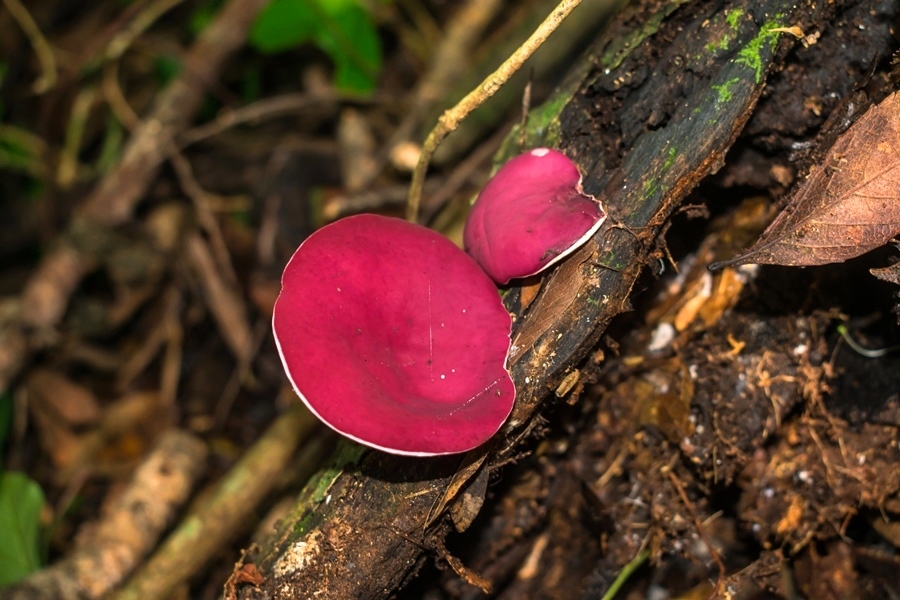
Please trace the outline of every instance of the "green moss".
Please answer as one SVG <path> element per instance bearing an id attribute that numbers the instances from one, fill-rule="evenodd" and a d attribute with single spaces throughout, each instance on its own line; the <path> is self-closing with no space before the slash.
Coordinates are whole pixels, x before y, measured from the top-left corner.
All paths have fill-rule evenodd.
<path id="1" fill-rule="evenodd" d="M 726 14 L 724 21 L 729 26 L 732 31 L 724 34 L 717 42 L 711 42 L 704 47 L 709 52 L 722 51 L 727 49 L 731 42 L 735 39 L 735 35 L 738 30 L 740 24 L 740 20 L 745 14 L 742 9 L 733 9 Z"/>
<path id="2" fill-rule="evenodd" d="M 296 536 L 299 537 L 306 533 L 310 528 L 313 519 L 312 518 L 314 514 L 313 512 L 308 512 L 304 517 L 296 522 L 293 529 Z"/>
<path id="3" fill-rule="evenodd" d="M 311 477 L 303 489 L 293 512 L 295 516 L 291 520 L 295 521 L 294 532 L 298 535 L 305 533 L 311 525 L 316 514 L 315 507 L 326 499 L 332 487 L 342 473 L 348 468 L 358 463 L 366 451 L 365 447 L 352 441 L 341 439 L 338 443 L 329 466 L 321 470 Z"/>
<path id="4" fill-rule="evenodd" d="M 676 159 L 677 155 L 677 149 L 674 147 L 670 147 L 667 153 L 667 157 L 665 163 L 664 161 L 663 170 L 664 172 L 669 170 L 673 165 Z"/>
<path id="5" fill-rule="evenodd" d="M 736 77 L 719 85 L 711 85 L 712 89 L 717 93 L 717 100 L 721 103 L 726 103 L 732 99 L 732 93 L 730 89 L 732 85 L 736 84 L 739 81 Z"/>
<path id="6" fill-rule="evenodd" d="M 737 30 L 741 18 L 744 14 L 744 10 L 736 8 L 729 11 L 726 16 L 725 20 L 732 29 Z"/>
<path id="7" fill-rule="evenodd" d="M 745 66 L 753 70 L 755 74 L 755 83 L 760 83 L 762 79 L 762 58 L 761 53 L 767 46 L 771 50 L 774 46 L 779 36 L 779 32 L 773 30 L 783 26 L 773 21 L 764 25 L 753 39 L 739 51 L 736 62 Z M 779 20 L 783 16 L 779 14 L 775 16 L 775 20 Z"/>
<path id="8" fill-rule="evenodd" d="M 530 148 L 543 146 L 550 147 L 558 147 L 561 133 L 561 126 L 559 120 L 560 114 L 571 99 L 569 94 L 561 93 L 555 95 L 542 105 L 529 112 L 525 127 L 524 148 Z M 503 151 L 497 154 L 508 157 L 519 153 L 518 145 L 521 137 L 521 126 L 516 124 L 510 135 L 506 136 L 502 150 Z M 510 144 L 515 144 L 515 148 L 509 148 Z"/>
<path id="9" fill-rule="evenodd" d="M 321 471 L 307 485 L 308 490 L 312 484 L 312 503 L 320 503 L 326 498 L 331 487 L 345 469 L 358 463 L 367 448 L 357 443 L 342 439 L 338 443 L 330 465 L 325 469 Z"/>

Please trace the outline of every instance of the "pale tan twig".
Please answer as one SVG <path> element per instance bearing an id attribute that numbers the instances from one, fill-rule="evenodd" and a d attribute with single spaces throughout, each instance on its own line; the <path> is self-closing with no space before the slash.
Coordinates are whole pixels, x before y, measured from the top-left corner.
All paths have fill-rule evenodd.
<path id="1" fill-rule="evenodd" d="M 253 337 L 247 315 L 247 311 L 243 298 L 235 285 L 228 282 L 223 276 L 205 240 L 197 233 L 190 234 L 185 243 L 186 260 L 199 279 L 204 292 L 204 298 L 218 326 L 224 340 L 239 362 L 239 368 L 244 369 L 248 365 L 253 352 Z"/>
<path id="2" fill-rule="evenodd" d="M 182 430 L 170 430 L 163 434 L 155 448 L 142 462 L 117 500 L 105 509 L 98 521 L 87 525 L 75 539 L 74 549 L 68 556 L 50 566 L 32 574 L 12 587 L 4 589 L 3 597 L 8 600 L 38 600 L 68 598 L 92 599 L 104 597 L 123 581 L 155 545 L 189 498 L 193 487 L 204 471 L 208 451 L 205 444 L 193 435 Z"/>
<path id="3" fill-rule="evenodd" d="M 385 144 L 383 149 L 376 158 L 378 165 L 375 176 L 383 170 L 391 154 L 398 145 L 410 139 L 426 113 L 434 107 L 437 102 L 446 96 L 456 81 L 463 75 L 470 64 L 474 46 L 482 36 L 486 28 L 504 6 L 503 2 L 496 0 L 470 0 L 455 11 L 433 53 L 428 70 L 421 79 L 413 93 L 410 107 L 405 117 Z"/>
<path id="4" fill-rule="evenodd" d="M 79 171 L 79 162 L 78 158 L 83 141 L 85 128 L 97 98 L 97 89 L 93 86 L 86 86 L 79 91 L 73 103 L 66 129 L 64 145 L 59 158 L 56 176 L 56 183 L 60 189 L 67 190 L 71 188 L 77 180 Z"/>
<path id="5" fill-rule="evenodd" d="M 56 59 L 52 49 L 28 11 L 18 0 L 3 0 L 4 5 L 21 28 L 29 40 L 41 66 L 41 75 L 34 83 L 32 89 L 35 94 L 42 94 L 48 91 L 56 84 L 57 76 Z"/>
<path id="6" fill-rule="evenodd" d="M 220 551 L 223 543 L 233 537 L 236 530 L 246 526 L 249 517 L 268 493 L 275 487 L 292 460 L 299 445 L 307 440 L 318 422 L 310 412 L 296 405 L 292 410 L 281 416 L 215 487 L 204 502 L 198 506 L 169 536 L 150 559 L 145 563 L 124 588 L 112 597 L 116 600 L 150 600 L 170 597 L 174 588 L 194 574 L 216 553 Z"/>
<path id="7" fill-rule="evenodd" d="M 185 0 L 156 0 L 147 6 L 126 26 L 110 41 L 106 48 L 105 59 L 109 61 L 114 61 L 120 58 L 133 42 L 165 13 Z"/>
<path id="8" fill-rule="evenodd" d="M 716 597 L 722 589 L 726 575 L 726 568 L 720 554 L 706 533 L 702 523 L 697 516 L 695 508 L 689 499 L 683 486 L 673 471 L 668 470 L 667 474 L 691 517 L 701 539 L 707 547 L 707 549 L 717 566 L 719 574 L 712 597 Z"/>
<path id="9" fill-rule="evenodd" d="M 574 8 L 580 4 L 581 0 L 562 0 L 527 40 L 503 63 L 477 87 L 452 108 L 444 112 L 426 139 L 411 182 L 407 210 L 407 220 L 417 222 L 423 186 L 428 165 L 434 152 L 446 136 L 457 128 L 459 124 L 466 116 L 496 93 L 522 65 L 562 22 Z"/>
<path id="10" fill-rule="evenodd" d="M 384 102 L 386 98 L 376 95 L 366 98 L 336 94 L 315 94 L 293 93 L 263 99 L 242 107 L 223 111 L 213 120 L 188 130 L 177 138 L 177 144 L 180 149 L 219 134 L 228 129 L 244 123 L 262 120 L 296 112 L 307 108 L 340 103 L 346 101 L 356 104 L 378 104 Z"/>

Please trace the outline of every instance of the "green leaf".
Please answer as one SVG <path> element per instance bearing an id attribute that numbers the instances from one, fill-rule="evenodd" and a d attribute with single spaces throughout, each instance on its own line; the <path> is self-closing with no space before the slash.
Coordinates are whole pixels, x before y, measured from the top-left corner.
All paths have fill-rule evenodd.
<path id="1" fill-rule="evenodd" d="M 44 495 L 39 485 L 22 473 L 7 472 L 0 474 L 0 587 L 11 584 L 23 578 L 40 567 L 38 544 L 40 525 L 40 512 L 44 502 Z"/>
<path id="2" fill-rule="evenodd" d="M 377 76 L 381 66 L 381 47 L 377 31 L 368 12 L 356 0 L 325 0 L 322 6 L 325 26 L 317 32 L 316 41 L 318 46 L 330 55 L 336 66 L 335 81 L 336 87 L 345 91 L 367 92 L 374 89 Z"/>
<path id="3" fill-rule="evenodd" d="M 337 88 L 343 91 L 363 93 L 372 91 L 381 66 L 382 57 L 380 41 L 377 31 L 369 13 L 357 0 L 273 0 L 258 17 L 250 34 L 250 43 L 262 52 L 273 53 L 289 49 L 310 42 L 327 54 L 335 66 L 334 82 Z"/>
<path id="4" fill-rule="evenodd" d="M 312 39 L 319 24 L 313 4 L 319 4 L 320 0 L 273 0 L 263 10 L 257 18 L 250 33 L 249 41 L 257 50 L 267 53 L 275 53 L 296 47 Z"/>

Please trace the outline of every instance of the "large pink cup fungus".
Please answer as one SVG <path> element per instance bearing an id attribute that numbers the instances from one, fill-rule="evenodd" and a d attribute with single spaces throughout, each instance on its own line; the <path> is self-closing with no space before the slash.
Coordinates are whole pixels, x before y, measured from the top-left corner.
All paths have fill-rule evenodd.
<path id="1" fill-rule="evenodd" d="M 465 227 L 464 244 L 467 251 L 497 283 L 506 284 L 512 279 L 526 277 L 541 272 L 573 252 L 589 239 L 605 220 L 606 214 L 598 201 L 582 191 L 580 174 L 575 164 L 561 152 L 546 148 L 537 148 L 511 159 L 496 173 L 481 192 L 472 208 Z"/>
<path id="2" fill-rule="evenodd" d="M 497 431 L 511 412 L 516 389 L 504 365 L 510 343 L 511 320 L 495 287 L 476 262 L 440 234 L 402 220 L 374 215 L 359 215 L 337 221 L 313 233 L 296 251 L 283 273 L 282 290 L 274 306 L 273 325 L 276 342 L 289 379 L 300 398 L 325 424 L 357 442 L 395 454 L 426 456 L 465 452 L 485 442 Z"/>

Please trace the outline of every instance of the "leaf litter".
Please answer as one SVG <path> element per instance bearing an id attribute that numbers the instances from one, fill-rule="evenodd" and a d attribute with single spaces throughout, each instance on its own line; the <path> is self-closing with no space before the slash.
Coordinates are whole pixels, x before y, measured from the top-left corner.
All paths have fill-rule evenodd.
<path id="1" fill-rule="evenodd" d="M 900 92 L 895 92 L 879 104 L 872 107 L 836 141 L 822 164 L 815 167 L 809 177 L 799 188 L 789 203 L 750 249 L 731 259 L 710 264 L 711 270 L 750 264 L 773 264 L 789 266 L 810 266 L 841 262 L 856 257 L 885 244 L 900 232 Z"/>

